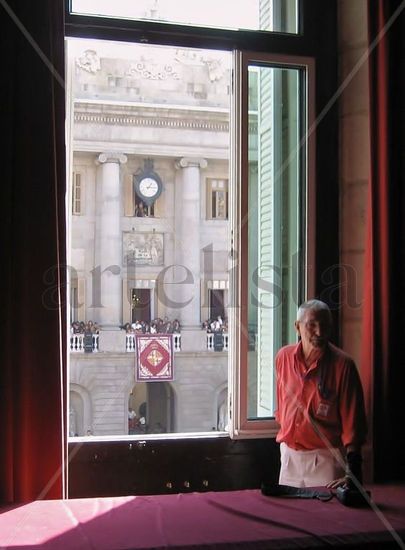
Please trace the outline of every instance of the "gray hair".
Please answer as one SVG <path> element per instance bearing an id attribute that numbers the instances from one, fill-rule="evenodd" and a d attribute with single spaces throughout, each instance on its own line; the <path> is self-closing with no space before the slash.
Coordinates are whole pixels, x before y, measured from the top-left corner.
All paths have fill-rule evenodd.
<path id="1" fill-rule="evenodd" d="M 303 319 L 307 310 L 320 311 L 327 311 L 330 323 L 332 325 L 332 317 L 331 312 L 329 307 L 326 303 L 316 299 L 312 299 L 301 304 L 298 310 L 297 315 L 297 322 L 301 322 Z"/>

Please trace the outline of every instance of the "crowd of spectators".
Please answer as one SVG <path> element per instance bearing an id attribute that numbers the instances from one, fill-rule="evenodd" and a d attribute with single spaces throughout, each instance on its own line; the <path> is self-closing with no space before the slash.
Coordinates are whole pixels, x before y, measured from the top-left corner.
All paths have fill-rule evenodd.
<path id="1" fill-rule="evenodd" d="M 181 333 L 181 328 L 179 319 L 169 320 L 167 316 L 163 318 L 157 318 L 150 321 L 151 322 L 137 320 L 132 323 L 126 323 L 120 327 L 128 333 L 132 333 L 143 334 L 148 333 L 152 334 L 161 333 Z M 98 324 L 90 320 L 86 322 L 82 321 L 74 321 L 71 325 L 71 334 L 99 334 L 99 329 Z M 221 332 L 228 333 L 228 322 L 226 318 L 223 320 L 219 315 L 217 318 L 205 320 L 202 324 L 202 329 L 209 333 Z"/>
<path id="2" fill-rule="evenodd" d="M 150 322 L 137 320 L 132 323 L 127 323 L 120 328 L 124 330 L 128 333 L 145 334 L 151 334 L 162 333 L 167 334 L 176 333 L 180 333 L 181 329 L 179 321 L 176 318 L 172 321 L 165 317 L 164 319 L 158 318 L 151 320 Z"/>
<path id="3" fill-rule="evenodd" d="M 226 333 L 228 332 L 228 322 L 226 318 L 223 320 L 221 316 L 217 316 L 217 318 L 207 320 L 202 323 L 202 329 L 207 331 L 205 332 L 209 333 L 213 333 L 217 332 Z"/>
<path id="4" fill-rule="evenodd" d="M 90 320 L 86 322 L 82 321 L 75 321 L 71 323 L 71 334 L 98 334 L 99 332 L 99 328 L 97 324 L 91 320 Z"/>

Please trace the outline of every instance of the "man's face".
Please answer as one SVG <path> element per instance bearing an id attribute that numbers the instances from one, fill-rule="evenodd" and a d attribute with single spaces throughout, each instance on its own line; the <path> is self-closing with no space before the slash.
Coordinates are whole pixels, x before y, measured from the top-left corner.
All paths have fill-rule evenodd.
<path id="1" fill-rule="evenodd" d="M 300 321 L 296 321 L 295 326 L 297 331 L 301 338 L 302 343 L 305 349 L 310 350 L 321 350 L 327 345 L 331 331 L 331 325 L 329 312 L 325 310 L 313 310 L 309 309 L 305 311 L 304 318 Z"/>

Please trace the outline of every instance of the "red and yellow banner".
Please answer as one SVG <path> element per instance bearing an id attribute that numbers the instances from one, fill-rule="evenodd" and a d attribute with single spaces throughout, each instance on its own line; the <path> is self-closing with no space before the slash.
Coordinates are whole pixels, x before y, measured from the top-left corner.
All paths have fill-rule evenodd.
<path id="1" fill-rule="evenodd" d="M 136 349 L 135 348 L 136 360 L 136 381 L 168 381 L 173 380 L 174 375 L 173 368 L 173 336 L 170 334 L 143 334 L 141 335 L 135 335 Z"/>

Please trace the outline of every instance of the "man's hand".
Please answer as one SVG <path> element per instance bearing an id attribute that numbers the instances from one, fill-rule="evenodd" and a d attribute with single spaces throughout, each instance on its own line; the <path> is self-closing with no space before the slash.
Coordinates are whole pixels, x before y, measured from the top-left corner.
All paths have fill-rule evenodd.
<path id="1" fill-rule="evenodd" d="M 344 477 L 334 480 L 330 482 L 326 485 L 326 487 L 331 489 L 335 489 L 339 487 L 346 486 L 348 483 L 348 476 L 344 476 Z"/>
<path id="2" fill-rule="evenodd" d="M 327 484 L 326 487 L 332 489 L 336 489 L 339 487 L 343 487 L 345 486 L 352 489 L 355 488 L 356 484 L 352 479 L 356 480 L 357 484 L 362 484 L 362 458 L 361 453 L 359 449 L 353 445 L 349 445 L 346 449 L 346 475 L 343 477 L 332 481 Z"/>

